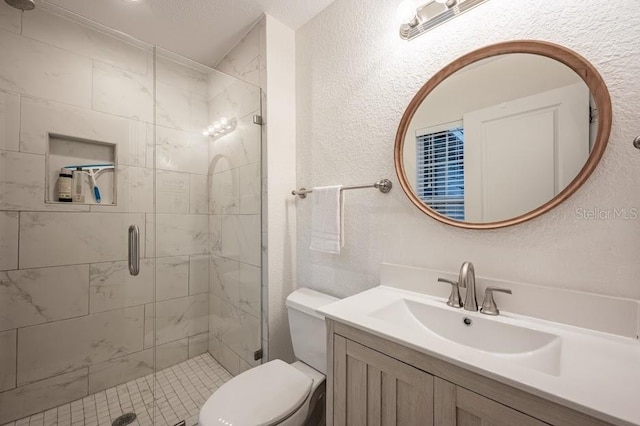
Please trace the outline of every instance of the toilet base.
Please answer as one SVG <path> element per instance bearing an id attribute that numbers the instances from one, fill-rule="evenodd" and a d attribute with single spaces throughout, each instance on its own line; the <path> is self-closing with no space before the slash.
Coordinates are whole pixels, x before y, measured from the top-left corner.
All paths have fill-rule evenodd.
<path id="1" fill-rule="evenodd" d="M 304 426 L 322 426 L 326 425 L 326 411 L 325 407 L 326 399 L 326 382 L 323 382 L 315 391 L 311 397 L 310 406 L 310 411 L 308 416 L 304 423 Z"/>

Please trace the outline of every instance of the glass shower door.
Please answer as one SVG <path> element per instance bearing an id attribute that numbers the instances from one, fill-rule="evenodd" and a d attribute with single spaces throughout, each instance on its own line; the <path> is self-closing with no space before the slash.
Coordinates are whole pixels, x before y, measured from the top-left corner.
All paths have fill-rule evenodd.
<path id="1" fill-rule="evenodd" d="M 155 302 L 156 332 L 157 422 L 172 423 L 186 419 L 188 426 L 196 423 L 198 411 L 210 395 L 232 376 L 260 363 L 261 344 L 261 127 L 253 118 L 261 114 L 260 89 L 244 82 L 156 47 L 156 186 L 155 245 L 157 286 Z M 170 383 L 179 383 L 178 389 Z"/>
<path id="2" fill-rule="evenodd" d="M 154 329 L 155 260 L 148 249 L 154 209 L 154 116 L 152 48 L 122 35 L 111 34 L 98 25 L 44 3 L 24 15 L 0 1 L 0 169 L 0 424 L 109 425 L 124 413 L 136 413 L 138 425 L 153 423 Z M 140 274 L 130 275 L 128 241 L 131 224 L 139 229 Z"/>

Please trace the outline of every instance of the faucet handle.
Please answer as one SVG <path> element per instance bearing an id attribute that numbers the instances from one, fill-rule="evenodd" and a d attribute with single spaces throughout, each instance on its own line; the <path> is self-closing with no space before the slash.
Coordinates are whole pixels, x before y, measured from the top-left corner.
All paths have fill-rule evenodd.
<path id="1" fill-rule="evenodd" d="M 463 306 L 460 295 L 459 290 L 459 283 L 455 281 L 450 280 L 443 278 L 438 278 L 437 282 L 442 282 L 447 283 L 451 285 L 451 292 L 448 300 L 446 305 L 456 308 L 460 308 Z"/>
<path id="2" fill-rule="evenodd" d="M 499 315 L 500 311 L 497 307 L 493 294 L 495 292 L 500 292 L 510 294 L 513 292 L 510 289 L 494 287 L 486 287 L 485 294 L 482 306 L 480 312 L 487 315 L 491 315 L 495 316 Z"/>

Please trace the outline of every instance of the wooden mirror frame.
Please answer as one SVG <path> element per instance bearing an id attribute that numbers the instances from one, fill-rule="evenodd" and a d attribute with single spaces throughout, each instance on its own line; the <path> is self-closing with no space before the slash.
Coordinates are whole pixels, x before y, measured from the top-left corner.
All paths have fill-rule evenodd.
<path id="1" fill-rule="evenodd" d="M 400 122 L 395 141 L 394 156 L 395 168 L 402 188 L 411 201 L 422 211 L 431 217 L 446 224 L 467 229 L 495 229 L 519 224 L 537 217 L 556 207 L 573 194 L 591 175 L 602 157 L 608 142 L 612 121 L 612 108 L 609 92 L 603 79 L 594 66 L 579 54 L 565 47 L 548 42 L 528 40 L 497 43 L 471 52 L 457 59 L 442 69 L 426 82 L 414 97 L 407 108 Z M 575 178 L 558 194 L 546 203 L 531 211 L 516 217 L 501 221 L 482 223 L 465 222 L 452 219 L 437 212 L 420 200 L 411 187 L 406 175 L 403 162 L 403 150 L 405 138 L 411 121 L 421 104 L 432 91 L 447 78 L 468 65 L 487 58 L 510 53 L 521 53 L 545 56 L 560 62 L 569 67 L 580 76 L 587 85 L 598 109 L 598 125 L 597 136 L 588 160 Z"/>

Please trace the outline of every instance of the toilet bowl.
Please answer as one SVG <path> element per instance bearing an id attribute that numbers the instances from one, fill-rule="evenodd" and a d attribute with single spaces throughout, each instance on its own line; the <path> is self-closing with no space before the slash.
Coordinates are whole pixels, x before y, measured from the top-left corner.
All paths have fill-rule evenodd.
<path id="1" fill-rule="evenodd" d="M 288 364 L 281 360 L 274 360 L 251 369 L 231 379 L 212 394 L 200 410 L 198 423 L 202 426 L 270 426 L 274 425 L 287 426 L 315 425 L 320 423 L 324 414 L 324 403 L 326 364 L 326 328 L 323 316 L 316 312 L 317 309 L 339 299 L 302 287 L 289 295 L 286 302 L 294 351 L 297 361 L 292 364 Z"/>

